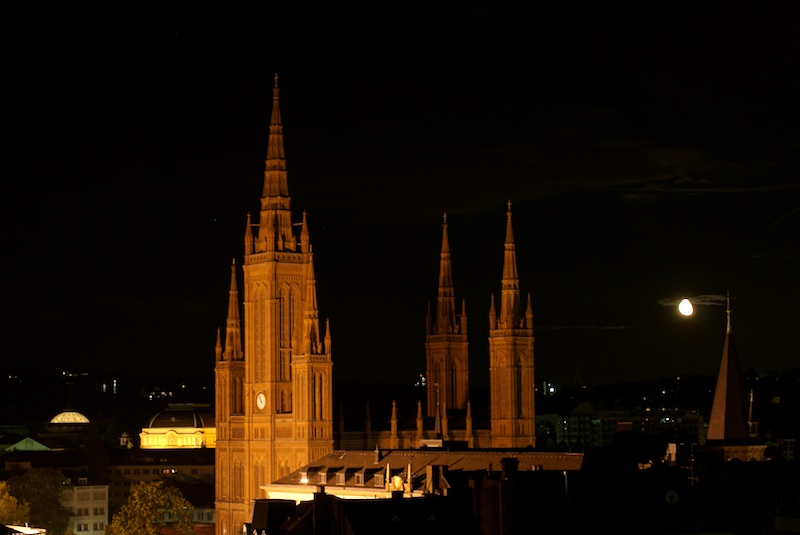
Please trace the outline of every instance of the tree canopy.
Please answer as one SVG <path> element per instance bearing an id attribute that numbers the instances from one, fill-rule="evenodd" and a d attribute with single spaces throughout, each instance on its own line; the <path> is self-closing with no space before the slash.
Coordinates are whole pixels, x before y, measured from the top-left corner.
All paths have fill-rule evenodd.
<path id="1" fill-rule="evenodd" d="M 108 535 L 160 535 L 160 529 L 168 524 L 182 534 L 189 535 L 193 534 L 192 517 L 192 506 L 183 496 L 177 488 L 165 486 L 164 481 L 150 481 L 137 483 L 131 487 L 129 498 L 127 502 L 114 517 L 107 530 Z"/>
<path id="2" fill-rule="evenodd" d="M 65 476 L 58 470 L 50 468 L 32 468 L 19 475 L 13 477 L 8 480 L 10 492 L 18 501 L 29 505 L 29 522 L 34 525 L 45 528 L 49 534 L 62 535 L 68 530 L 70 513 L 62 506 L 61 500 L 64 489 Z"/>
<path id="3" fill-rule="evenodd" d="M 21 501 L 11 494 L 8 483 L 4 481 L 0 481 L 0 524 L 11 525 L 21 525 L 30 522 L 29 503 Z"/>

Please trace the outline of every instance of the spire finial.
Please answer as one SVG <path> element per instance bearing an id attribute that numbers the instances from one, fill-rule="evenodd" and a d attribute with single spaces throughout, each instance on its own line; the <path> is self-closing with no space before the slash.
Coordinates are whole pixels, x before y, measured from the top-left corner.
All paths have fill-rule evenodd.
<path id="1" fill-rule="evenodd" d="M 277 71 L 274 75 L 274 87 L 277 88 L 278 88 L 278 83 L 279 77 L 277 73 Z"/>
<path id="2" fill-rule="evenodd" d="M 511 207 L 512 203 L 511 204 L 510 198 L 507 202 L 507 212 L 510 216 L 511 211 Z"/>
<path id="3" fill-rule="evenodd" d="M 445 211 L 443 214 L 443 224 L 447 225 L 447 214 Z"/>

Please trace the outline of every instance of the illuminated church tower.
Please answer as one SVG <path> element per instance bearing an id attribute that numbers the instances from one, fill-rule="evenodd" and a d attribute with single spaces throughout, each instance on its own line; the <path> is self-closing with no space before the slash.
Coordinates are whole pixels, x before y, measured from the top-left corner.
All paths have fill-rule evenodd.
<path id="1" fill-rule="evenodd" d="M 435 312 L 432 314 L 429 306 L 426 324 L 426 344 L 427 414 L 432 417 L 438 414 L 437 407 L 441 406 L 441 411 L 452 409 L 466 409 L 468 400 L 468 382 L 469 378 L 468 361 L 467 319 L 465 305 L 462 300 L 460 317 L 457 315 L 451 265 L 446 216 L 444 216 L 437 301 Z"/>
<path id="2" fill-rule="evenodd" d="M 235 269 L 232 276 L 229 308 L 224 350 L 218 336 L 216 374 L 217 445 L 216 456 L 216 523 L 218 535 L 238 534 L 249 516 L 252 499 L 266 497 L 260 487 L 333 450 L 331 343 L 328 324 L 322 332 L 317 306 L 315 274 L 305 212 L 297 232 L 292 220 L 276 75 L 262 196 L 258 224 L 252 223 L 248 214 L 244 240 L 244 323 L 242 331 L 238 319 L 239 309 Z"/>
<path id="3" fill-rule="evenodd" d="M 504 248 L 504 263 L 501 288 L 499 315 L 497 314 L 494 295 L 491 300 L 489 317 L 490 411 L 492 446 L 498 448 L 513 448 L 535 446 L 534 355 L 533 317 L 530 295 L 528 297 L 526 310 L 523 316 L 516 260 L 516 255 L 512 226 L 511 201 L 508 204 L 506 234 Z"/>

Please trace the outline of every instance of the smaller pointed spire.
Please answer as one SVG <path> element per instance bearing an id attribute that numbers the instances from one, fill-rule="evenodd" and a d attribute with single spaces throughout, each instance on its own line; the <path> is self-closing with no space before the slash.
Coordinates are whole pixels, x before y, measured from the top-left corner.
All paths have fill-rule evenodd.
<path id="1" fill-rule="evenodd" d="M 316 293 L 316 284 L 313 260 L 313 254 L 309 252 L 309 260 L 307 266 L 306 294 L 305 298 L 306 304 L 306 308 L 304 321 L 303 346 L 303 352 L 308 355 L 313 354 L 317 354 L 320 352 L 319 321 L 319 317 Z"/>
<path id="2" fill-rule="evenodd" d="M 467 401 L 466 418 L 466 437 L 468 440 L 472 440 L 473 430 L 473 424 L 471 410 L 471 404 L 469 400 Z"/>
<path id="3" fill-rule="evenodd" d="M 331 354 L 332 343 L 330 325 L 330 320 L 326 318 L 324 342 L 325 346 L 325 353 L 330 356 Z"/>
<path id="4" fill-rule="evenodd" d="M 215 352 L 216 360 L 219 361 L 223 360 L 223 356 L 221 338 L 221 333 L 220 328 L 217 328 L 216 335 L 216 339 Z"/>
<path id="5" fill-rule="evenodd" d="M 446 406 L 441 409 L 441 433 L 443 438 L 447 438 L 449 431 L 449 427 L 447 411 L 447 407 Z"/>
<path id="6" fill-rule="evenodd" d="M 392 400 L 392 408 L 390 424 L 391 436 L 391 440 L 390 444 L 392 449 L 397 449 L 399 435 L 398 434 L 398 422 L 396 400 Z"/>
<path id="7" fill-rule="evenodd" d="M 224 353 L 225 360 L 241 360 L 243 356 L 241 341 L 242 337 L 239 309 L 238 288 L 237 290 L 235 259 L 233 259 L 231 266 L 231 280 L 229 293 L 228 314 L 226 324 L 226 329 Z"/>
<path id="8" fill-rule="evenodd" d="M 245 232 L 244 241 L 244 254 L 247 255 L 254 253 L 254 239 L 252 230 L 251 215 L 248 211 L 247 215 Z"/>
<path id="9" fill-rule="evenodd" d="M 495 303 L 495 298 L 493 294 L 490 297 L 489 327 L 491 331 L 497 329 L 497 319 Z"/>
<path id="10" fill-rule="evenodd" d="M 418 400 L 417 412 L 416 419 L 416 431 L 418 440 L 422 440 L 424 431 L 423 426 L 423 420 L 422 405 L 421 400 Z"/>
<path id="11" fill-rule="evenodd" d="M 531 297 L 530 293 L 528 293 L 527 298 L 527 303 L 525 317 L 525 329 L 533 329 L 533 313 Z"/>
<path id="12" fill-rule="evenodd" d="M 306 214 L 305 209 L 302 213 L 302 218 L 300 239 L 301 251 L 307 253 L 311 251 L 309 233 Z"/>
<path id="13" fill-rule="evenodd" d="M 505 243 L 509 244 L 510 243 L 514 243 L 513 229 L 511 224 L 512 214 L 511 207 L 512 203 L 509 199 L 507 202 L 507 226 L 506 230 Z"/>
<path id="14" fill-rule="evenodd" d="M 436 391 L 436 403 L 435 422 L 434 433 L 436 438 L 440 438 L 442 433 L 441 420 L 441 409 L 439 397 L 439 385 L 435 383 Z"/>

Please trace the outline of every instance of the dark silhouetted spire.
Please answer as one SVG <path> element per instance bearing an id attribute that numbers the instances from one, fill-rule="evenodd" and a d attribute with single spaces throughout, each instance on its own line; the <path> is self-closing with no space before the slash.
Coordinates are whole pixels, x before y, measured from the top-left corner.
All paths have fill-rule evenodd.
<path id="1" fill-rule="evenodd" d="M 749 437 L 749 431 L 745 417 L 745 384 L 734 342 L 731 325 L 731 315 L 730 298 L 728 298 L 727 309 L 727 326 L 724 344 L 708 427 L 707 440 L 714 441 L 738 440 Z"/>

